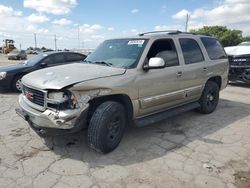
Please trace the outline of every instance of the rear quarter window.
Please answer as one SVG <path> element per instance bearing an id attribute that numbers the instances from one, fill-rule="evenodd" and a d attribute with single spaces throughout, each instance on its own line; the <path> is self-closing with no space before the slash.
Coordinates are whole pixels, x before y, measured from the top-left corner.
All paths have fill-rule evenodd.
<path id="1" fill-rule="evenodd" d="M 201 36 L 201 40 L 207 52 L 210 59 L 212 60 L 223 59 L 227 58 L 227 56 L 223 48 L 218 40 L 214 38 L 202 37 Z"/>
<path id="2" fill-rule="evenodd" d="M 196 40 L 189 38 L 181 38 L 179 40 L 183 54 L 185 62 L 185 64 L 191 64 L 198 63 L 204 61 L 204 57 L 203 55 L 200 47 Z"/>

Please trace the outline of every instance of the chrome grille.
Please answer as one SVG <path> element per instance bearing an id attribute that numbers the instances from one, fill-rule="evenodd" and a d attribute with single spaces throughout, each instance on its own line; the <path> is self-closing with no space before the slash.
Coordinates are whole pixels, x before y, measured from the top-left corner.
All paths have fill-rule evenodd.
<path id="1" fill-rule="evenodd" d="M 28 100 L 33 103 L 40 106 L 44 107 L 45 105 L 45 92 L 31 88 L 24 85 L 23 86 L 23 93 Z"/>
<path id="2" fill-rule="evenodd" d="M 237 66 L 249 66 L 250 64 L 250 56 L 248 55 L 244 56 L 244 55 L 240 56 L 228 56 L 230 65 Z"/>

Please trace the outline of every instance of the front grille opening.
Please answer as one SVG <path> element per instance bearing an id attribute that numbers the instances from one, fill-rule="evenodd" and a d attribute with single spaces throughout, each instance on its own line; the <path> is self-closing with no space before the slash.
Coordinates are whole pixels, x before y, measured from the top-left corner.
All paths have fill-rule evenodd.
<path id="1" fill-rule="evenodd" d="M 41 91 L 28 87 L 24 85 L 23 86 L 23 92 L 26 98 L 33 103 L 38 105 L 44 107 L 45 101 L 45 93 Z"/>

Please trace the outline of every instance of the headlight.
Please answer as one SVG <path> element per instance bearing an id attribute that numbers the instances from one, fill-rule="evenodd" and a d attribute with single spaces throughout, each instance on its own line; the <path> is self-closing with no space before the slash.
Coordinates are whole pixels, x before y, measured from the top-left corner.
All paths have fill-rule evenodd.
<path id="1" fill-rule="evenodd" d="M 0 72 L 0 80 L 2 80 L 6 77 L 7 73 L 5 72 Z"/>
<path id="2" fill-rule="evenodd" d="M 48 99 L 55 102 L 60 103 L 67 101 L 69 97 L 68 96 L 66 93 L 62 92 L 52 92 L 48 93 Z"/>
<path id="3" fill-rule="evenodd" d="M 77 100 L 76 98 L 70 91 L 66 90 L 64 91 L 57 91 L 59 92 L 52 91 L 54 92 L 49 92 L 47 98 L 47 106 L 51 108 L 58 109 L 75 109 L 77 105 Z"/>

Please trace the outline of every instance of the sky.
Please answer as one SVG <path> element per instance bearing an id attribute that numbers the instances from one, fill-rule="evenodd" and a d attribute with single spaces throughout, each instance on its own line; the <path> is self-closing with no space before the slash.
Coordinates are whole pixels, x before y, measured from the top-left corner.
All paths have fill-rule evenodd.
<path id="1" fill-rule="evenodd" d="M 141 32 L 159 30 L 185 30 L 185 22 L 187 15 L 190 15 L 189 25 L 188 29 L 197 29 L 204 26 L 217 25 L 227 26 L 231 29 L 239 29 L 243 31 L 243 35 L 250 35 L 250 0 L 174 0 L 156 0 L 152 1 L 138 0 L 104 0 L 106 1 L 96 0 L 85 1 L 75 0 L 0 0 L 0 40 L 7 38 L 14 39 L 17 47 L 26 48 L 35 45 L 34 38 L 34 33 L 36 33 L 37 47 L 43 46 L 54 49 L 56 40 L 57 48 L 61 49 L 86 48 L 94 48 L 101 42 L 106 39 L 118 37 L 130 36 Z"/>

